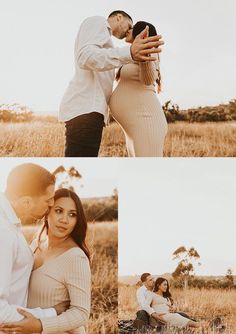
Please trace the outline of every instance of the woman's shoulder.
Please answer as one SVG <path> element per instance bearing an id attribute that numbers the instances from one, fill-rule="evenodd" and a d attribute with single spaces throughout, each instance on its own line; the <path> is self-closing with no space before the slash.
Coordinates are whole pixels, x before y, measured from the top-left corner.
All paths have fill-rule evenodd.
<path id="1" fill-rule="evenodd" d="M 70 275 L 71 272 L 75 273 L 76 272 L 80 274 L 83 273 L 87 276 L 91 275 L 90 274 L 90 265 L 89 260 L 84 252 L 81 248 L 77 247 L 72 247 L 64 253 L 63 260 L 63 265 L 66 269 L 65 270 L 65 276 Z M 60 266 L 61 267 L 62 263 Z"/>
<path id="2" fill-rule="evenodd" d="M 66 259 L 66 260 L 81 259 L 87 259 L 87 257 L 85 253 L 80 247 L 76 246 L 72 247 L 65 251 L 64 255 Z"/>

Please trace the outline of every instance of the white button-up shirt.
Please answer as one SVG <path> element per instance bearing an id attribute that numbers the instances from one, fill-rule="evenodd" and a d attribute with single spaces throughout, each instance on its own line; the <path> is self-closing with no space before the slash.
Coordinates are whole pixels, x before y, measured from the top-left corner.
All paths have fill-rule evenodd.
<path id="1" fill-rule="evenodd" d="M 143 284 L 137 291 L 136 293 L 136 297 L 138 302 L 139 308 L 141 310 L 145 310 L 150 316 L 153 313 L 155 313 L 155 310 L 148 304 L 147 299 L 149 291 Z"/>
<path id="2" fill-rule="evenodd" d="M 0 323 L 22 320 L 23 317 L 17 312 L 17 308 L 23 308 L 34 315 L 35 317 L 40 318 L 50 317 L 56 315 L 55 309 L 42 309 L 38 308 L 34 309 L 26 309 L 27 301 L 29 280 L 34 261 L 32 252 L 25 239 L 21 229 L 21 223 L 14 211 L 11 205 L 4 194 L 0 193 L 0 271 L 1 269 L 0 278 Z"/>
<path id="3" fill-rule="evenodd" d="M 125 64 L 133 62 L 130 51 L 130 46 L 118 48 L 114 48 L 111 38 L 111 29 L 107 21 L 104 17 L 97 16 L 87 18 L 81 25 L 76 39 L 74 52 L 75 64 L 75 74 L 65 93 L 60 106 L 59 115 L 59 119 L 63 121 L 67 121 L 80 115 L 93 112 L 98 112 L 104 115 L 106 121 L 107 117 L 108 103 L 112 92 L 115 69 L 120 67 Z"/>

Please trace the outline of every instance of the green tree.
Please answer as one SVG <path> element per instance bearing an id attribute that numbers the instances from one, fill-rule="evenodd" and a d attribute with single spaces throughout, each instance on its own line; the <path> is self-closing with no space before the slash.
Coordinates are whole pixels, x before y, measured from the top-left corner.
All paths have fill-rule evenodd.
<path id="1" fill-rule="evenodd" d="M 74 183 L 80 181 L 82 178 L 82 176 L 76 168 L 74 167 L 73 166 L 68 169 L 65 169 L 65 167 L 61 165 L 52 173 L 56 176 L 58 184 L 57 185 L 58 188 L 65 188 L 75 191 L 74 187 Z M 83 186 L 83 184 L 80 185 Z"/>
<path id="2" fill-rule="evenodd" d="M 233 272 L 231 268 L 230 267 L 227 271 L 225 276 L 228 281 L 232 283 L 233 286 L 234 281 Z"/>
<path id="3" fill-rule="evenodd" d="M 200 256 L 193 246 L 192 247 L 188 249 L 184 246 L 180 246 L 182 247 L 177 248 L 172 255 L 173 256 L 173 260 L 178 260 L 178 264 L 175 270 L 172 274 L 173 278 L 178 279 L 183 279 L 184 284 L 184 288 L 187 289 L 188 285 L 188 279 L 194 275 L 194 267 L 193 263 L 200 259 Z M 200 262 L 198 262 L 198 265 L 200 265 Z"/>

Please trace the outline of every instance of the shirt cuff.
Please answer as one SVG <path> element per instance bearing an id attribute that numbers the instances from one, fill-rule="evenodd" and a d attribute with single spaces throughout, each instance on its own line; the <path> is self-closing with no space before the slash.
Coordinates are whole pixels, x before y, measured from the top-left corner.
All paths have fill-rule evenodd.
<path id="1" fill-rule="evenodd" d="M 128 63 L 133 62 L 133 59 L 132 59 L 130 46 L 125 47 L 119 48 L 120 58 L 119 56 L 121 62 Z"/>
<path id="2" fill-rule="evenodd" d="M 53 308 L 50 308 L 46 309 L 42 309 L 43 313 L 43 318 L 48 318 L 52 317 L 57 316 L 57 313 L 55 309 Z"/>

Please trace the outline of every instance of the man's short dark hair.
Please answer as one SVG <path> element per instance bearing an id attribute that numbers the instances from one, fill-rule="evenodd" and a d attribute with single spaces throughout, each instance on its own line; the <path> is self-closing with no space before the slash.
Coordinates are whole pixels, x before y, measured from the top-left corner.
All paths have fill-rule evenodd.
<path id="1" fill-rule="evenodd" d="M 147 278 L 147 277 L 151 275 L 150 273 L 143 273 L 140 278 L 143 284 L 146 280 Z"/>
<path id="2" fill-rule="evenodd" d="M 116 10 L 111 13 L 110 14 L 108 17 L 108 18 L 118 15 L 116 14 L 120 14 L 129 19 L 133 22 L 133 21 L 130 15 L 125 12 L 121 10 Z"/>
<path id="3" fill-rule="evenodd" d="M 8 176 L 7 181 L 6 193 L 12 198 L 18 198 L 24 196 L 39 196 L 45 193 L 48 186 L 55 184 L 55 176 L 51 174 L 48 170 L 36 164 L 30 163 L 25 163 L 18 166 L 11 170 Z"/>

